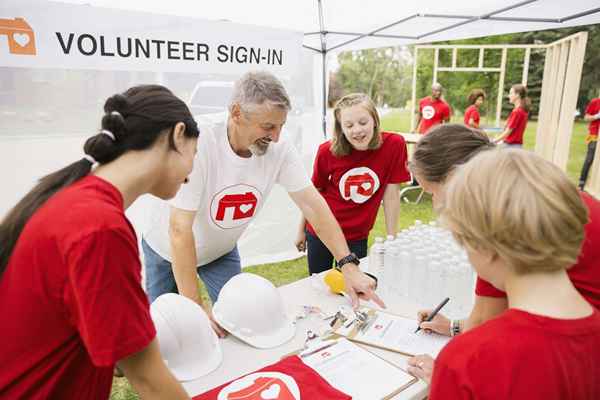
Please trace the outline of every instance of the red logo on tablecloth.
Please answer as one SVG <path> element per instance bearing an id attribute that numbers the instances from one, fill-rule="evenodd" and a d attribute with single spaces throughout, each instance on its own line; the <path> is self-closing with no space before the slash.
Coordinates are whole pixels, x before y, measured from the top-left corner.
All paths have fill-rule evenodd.
<path id="1" fill-rule="evenodd" d="M 216 225 L 224 229 L 236 228 L 245 225 L 251 221 L 259 209 L 262 196 L 260 190 L 248 185 L 242 184 L 228 187 L 222 190 L 212 198 L 211 205 L 211 218 Z"/>
<path id="2" fill-rule="evenodd" d="M 353 168 L 345 173 L 340 180 L 339 185 L 340 195 L 346 200 L 350 200 L 356 203 L 364 203 L 377 191 L 380 185 L 377 174 L 369 168 L 365 167 L 360 167 L 358 168 Z"/>
<path id="3" fill-rule="evenodd" d="M 300 393 L 298 385 L 291 376 L 276 372 L 262 372 L 252 374 L 234 381 L 219 392 L 218 400 L 300 400 Z"/>

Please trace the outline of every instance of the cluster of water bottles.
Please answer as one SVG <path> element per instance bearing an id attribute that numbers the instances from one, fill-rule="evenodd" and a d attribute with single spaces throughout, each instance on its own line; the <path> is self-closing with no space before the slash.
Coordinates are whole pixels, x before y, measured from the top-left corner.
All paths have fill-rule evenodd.
<path id="1" fill-rule="evenodd" d="M 369 271 L 379 278 L 379 292 L 386 302 L 393 304 L 400 301 L 409 302 L 425 309 L 432 309 L 446 297 L 451 298 L 443 310 L 444 315 L 453 318 L 462 318 L 469 314 L 473 304 L 474 296 L 475 274 L 469 262 L 465 251 L 456 243 L 450 232 L 437 226 L 435 222 L 424 224 L 417 219 L 414 225 L 400 232 L 394 237 L 390 235 L 386 240 L 380 237 L 376 238 L 369 255 Z"/>

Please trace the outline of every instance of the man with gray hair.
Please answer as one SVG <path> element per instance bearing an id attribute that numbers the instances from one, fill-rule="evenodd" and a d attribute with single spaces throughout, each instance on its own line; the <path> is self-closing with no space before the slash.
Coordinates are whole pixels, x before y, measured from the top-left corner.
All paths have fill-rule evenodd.
<path id="1" fill-rule="evenodd" d="M 449 122 L 451 113 L 450 107 L 442 98 L 443 89 L 442 85 L 438 83 L 434 83 L 431 88 L 431 96 L 428 96 L 420 100 L 417 115 L 417 122 L 416 124 L 418 133 L 425 134 L 433 127 L 440 124 Z"/>
<path id="2" fill-rule="evenodd" d="M 342 231 L 325 201 L 312 184 L 294 147 L 279 138 L 291 104 L 285 88 L 274 75 L 264 72 L 249 72 L 236 82 L 226 122 L 209 127 L 202 127 L 193 169 L 187 185 L 183 185 L 175 198 L 155 215 L 155 220 L 144 235 L 142 246 L 145 256 L 147 292 L 151 302 L 162 293 L 177 292 L 193 300 L 207 310 L 215 331 L 221 336 L 225 334 L 213 319 L 209 307 L 204 305 L 198 294 L 197 274 L 204 283 L 214 304 L 223 285 L 242 270 L 236 242 L 261 209 L 275 182 L 282 185 L 341 265 L 348 293 L 356 306 L 359 296 L 383 304 L 374 292 L 375 282 L 359 270 L 344 238 Z"/>

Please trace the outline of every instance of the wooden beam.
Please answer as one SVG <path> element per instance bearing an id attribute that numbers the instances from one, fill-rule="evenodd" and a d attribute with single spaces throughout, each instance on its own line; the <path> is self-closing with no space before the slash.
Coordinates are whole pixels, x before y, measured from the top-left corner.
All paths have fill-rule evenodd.
<path id="1" fill-rule="evenodd" d="M 558 128 L 561 112 L 563 93 L 565 84 L 567 64 L 569 52 L 569 42 L 562 42 L 555 45 L 559 50 L 558 56 L 555 60 L 555 67 L 557 72 L 555 78 L 553 86 L 553 94 L 552 105 L 548 130 L 544 135 L 550 139 L 550 148 L 547 149 L 550 161 L 555 162 L 555 156 L 557 149 Z"/>
<path id="2" fill-rule="evenodd" d="M 434 58 L 433 75 L 432 84 L 438 83 L 437 82 L 438 62 L 439 60 L 439 49 L 435 49 L 434 52 Z"/>
<path id="3" fill-rule="evenodd" d="M 530 60 L 531 50 L 532 49 L 528 48 L 524 50 L 526 51 L 525 52 L 523 64 L 522 79 L 522 84 L 526 86 L 527 86 L 528 78 L 528 73 Z"/>
<path id="4" fill-rule="evenodd" d="M 452 51 L 452 65 L 451 63 L 452 68 L 456 68 L 457 64 L 457 53 L 458 49 L 457 48 L 453 48 Z"/>
<path id="5" fill-rule="evenodd" d="M 499 44 L 497 45 L 422 45 L 416 46 L 420 49 L 455 49 L 453 48 L 462 49 L 481 49 L 479 48 L 488 49 L 505 49 L 503 48 L 512 49 L 521 49 L 532 48 L 545 49 L 550 45 L 544 44 L 540 44 L 538 45 L 534 44 L 512 45 L 505 45 Z"/>
<path id="6" fill-rule="evenodd" d="M 501 68 L 488 68 L 468 67 L 458 67 L 454 68 L 450 67 L 441 67 L 436 70 L 443 72 L 501 72 Z"/>
<path id="7" fill-rule="evenodd" d="M 485 49 L 484 48 L 480 48 L 479 51 L 479 55 L 478 66 L 479 68 L 483 68 L 484 66 L 484 53 Z"/>
<path id="8" fill-rule="evenodd" d="M 502 107 L 503 95 L 503 91 L 505 76 L 507 56 L 507 48 L 503 48 L 502 51 L 500 71 L 499 81 L 498 88 L 497 107 L 496 112 L 495 126 L 498 127 L 500 126 L 501 111 Z"/>
<path id="9" fill-rule="evenodd" d="M 553 75 L 555 74 L 554 63 L 554 58 L 556 57 L 557 49 L 553 47 L 548 47 L 546 50 L 540 100 L 538 120 L 536 135 L 535 153 L 546 159 L 546 149 L 548 140 L 545 134 L 544 134 L 548 129 L 550 118 L 550 110 L 552 101 L 552 87 L 551 83 L 554 80 Z"/>
<path id="10" fill-rule="evenodd" d="M 582 73 L 585 53 L 585 48 L 587 41 L 587 32 L 583 32 L 585 35 L 575 37 L 564 44 L 567 46 L 568 58 L 566 62 L 566 72 L 564 90 L 562 97 L 561 111 L 558 123 L 557 136 L 554 158 L 554 162 L 564 171 L 566 170 L 569 157 L 570 145 L 574 121 L 574 115 L 576 108 Z"/>

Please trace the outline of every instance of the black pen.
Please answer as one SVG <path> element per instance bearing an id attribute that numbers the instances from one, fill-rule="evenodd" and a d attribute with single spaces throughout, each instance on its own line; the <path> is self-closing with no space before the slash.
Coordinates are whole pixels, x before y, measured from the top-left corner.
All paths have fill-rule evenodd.
<path id="1" fill-rule="evenodd" d="M 430 322 L 447 303 L 450 299 L 449 298 L 445 298 L 432 312 L 426 319 L 420 322 L 418 327 L 414 333 L 416 333 L 421 329 L 420 324 L 422 322 Z"/>

